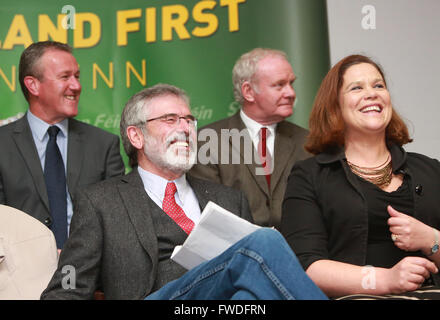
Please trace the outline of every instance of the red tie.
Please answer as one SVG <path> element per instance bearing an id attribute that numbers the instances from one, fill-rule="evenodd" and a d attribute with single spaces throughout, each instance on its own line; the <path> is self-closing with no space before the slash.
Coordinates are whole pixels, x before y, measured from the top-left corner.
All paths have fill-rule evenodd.
<path id="1" fill-rule="evenodd" d="M 266 143 L 268 133 L 266 127 L 262 127 L 260 130 L 260 138 L 258 146 L 258 152 L 260 156 L 262 162 L 262 166 L 266 174 L 266 179 L 270 190 L 271 171 L 272 161 L 272 159 L 270 153 L 267 149 L 267 141 Z"/>
<path id="2" fill-rule="evenodd" d="M 194 226 L 194 222 L 188 218 L 181 207 L 177 204 L 175 200 L 176 186 L 174 182 L 168 182 L 165 190 L 165 194 L 162 207 L 165 213 L 166 213 L 188 234 L 190 234 Z"/>

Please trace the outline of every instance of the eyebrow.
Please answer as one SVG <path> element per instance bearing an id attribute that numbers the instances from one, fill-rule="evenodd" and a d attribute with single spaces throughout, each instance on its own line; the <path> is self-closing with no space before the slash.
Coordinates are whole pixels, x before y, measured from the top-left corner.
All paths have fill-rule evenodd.
<path id="1" fill-rule="evenodd" d="M 346 89 L 355 84 L 360 84 L 364 82 L 365 81 L 359 80 L 357 81 L 355 81 L 348 84 L 345 88 Z M 382 82 L 383 82 L 385 81 L 381 78 L 377 78 L 373 80 L 373 83 Z"/>
<path id="2" fill-rule="evenodd" d="M 294 79 L 289 79 L 287 82 L 288 83 L 290 84 L 291 83 L 295 82 L 297 79 L 297 77 L 292 78 Z M 274 84 L 285 83 L 286 81 L 284 80 L 286 79 L 281 79 L 279 80 L 273 83 L 276 83 Z"/>
<path id="3" fill-rule="evenodd" d="M 79 69 L 75 72 L 70 71 L 72 70 L 64 69 L 66 70 L 62 70 L 58 72 L 58 75 L 71 74 L 75 75 L 80 74 L 80 70 Z"/>

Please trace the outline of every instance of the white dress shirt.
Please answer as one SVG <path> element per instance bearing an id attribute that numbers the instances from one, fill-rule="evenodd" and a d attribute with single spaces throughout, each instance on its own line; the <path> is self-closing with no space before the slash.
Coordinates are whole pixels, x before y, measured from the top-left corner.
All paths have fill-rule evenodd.
<path id="1" fill-rule="evenodd" d="M 241 108 L 240 112 L 240 116 L 246 127 L 248 131 L 254 145 L 254 149 L 258 151 L 258 146 L 260 137 L 259 133 L 262 127 L 266 127 L 269 133 L 267 137 L 266 143 L 266 147 L 269 151 L 274 164 L 274 155 L 275 133 L 277 124 L 267 125 L 264 126 L 247 116 Z"/>
<path id="2" fill-rule="evenodd" d="M 195 225 L 199 222 L 201 215 L 200 205 L 196 196 L 190 185 L 187 182 L 185 174 L 173 181 L 169 181 L 163 178 L 145 170 L 138 166 L 138 171 L 143 183 L 145 190 L 150 198 L 151 198 L 161 209 L 165 193 L 165 189 L 168 182 L 174 182 L 177 189 L 175 196 L 176 203 L 181 207 L 189 219 L 193 221 Z"/>

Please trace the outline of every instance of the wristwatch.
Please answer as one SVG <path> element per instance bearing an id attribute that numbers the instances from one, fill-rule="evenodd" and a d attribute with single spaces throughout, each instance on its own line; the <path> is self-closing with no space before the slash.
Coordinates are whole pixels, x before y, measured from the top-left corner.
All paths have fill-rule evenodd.
<path id="1" fill-rule="evenodd" d="M 433 229 L 435 236 L 435 241 L 433 245 L 430 250 L 430 253 L 427 254 L 427 256 L 430 256 L 434 254 L 439 251 L 439 238 L 438 231 L 435 229 Z"/>

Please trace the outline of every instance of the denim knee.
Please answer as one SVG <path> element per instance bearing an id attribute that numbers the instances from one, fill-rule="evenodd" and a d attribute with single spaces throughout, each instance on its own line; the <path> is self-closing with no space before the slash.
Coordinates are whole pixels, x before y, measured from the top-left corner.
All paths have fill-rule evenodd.
<path id="1" fill-rule="evenodd" d="M 251 234 L 248 238 L 248 243 L 250 247 L 255 247 L 261 250 L 266 248 L 272 250 L 281 246 L 281 247 L 285 248 L 286 243 L 284 238 L 277 230 L 270 228 L 261 228 Z"/>
<path id="2" fill-rule="evenodd" d="M 264 243 L 270 243 L 284 241 L 284 239 L 282 235 L 275 229 L 265 227 L 259 229 L 251 234 L 249 238 L 253 241 L 260 241 Z"/>

